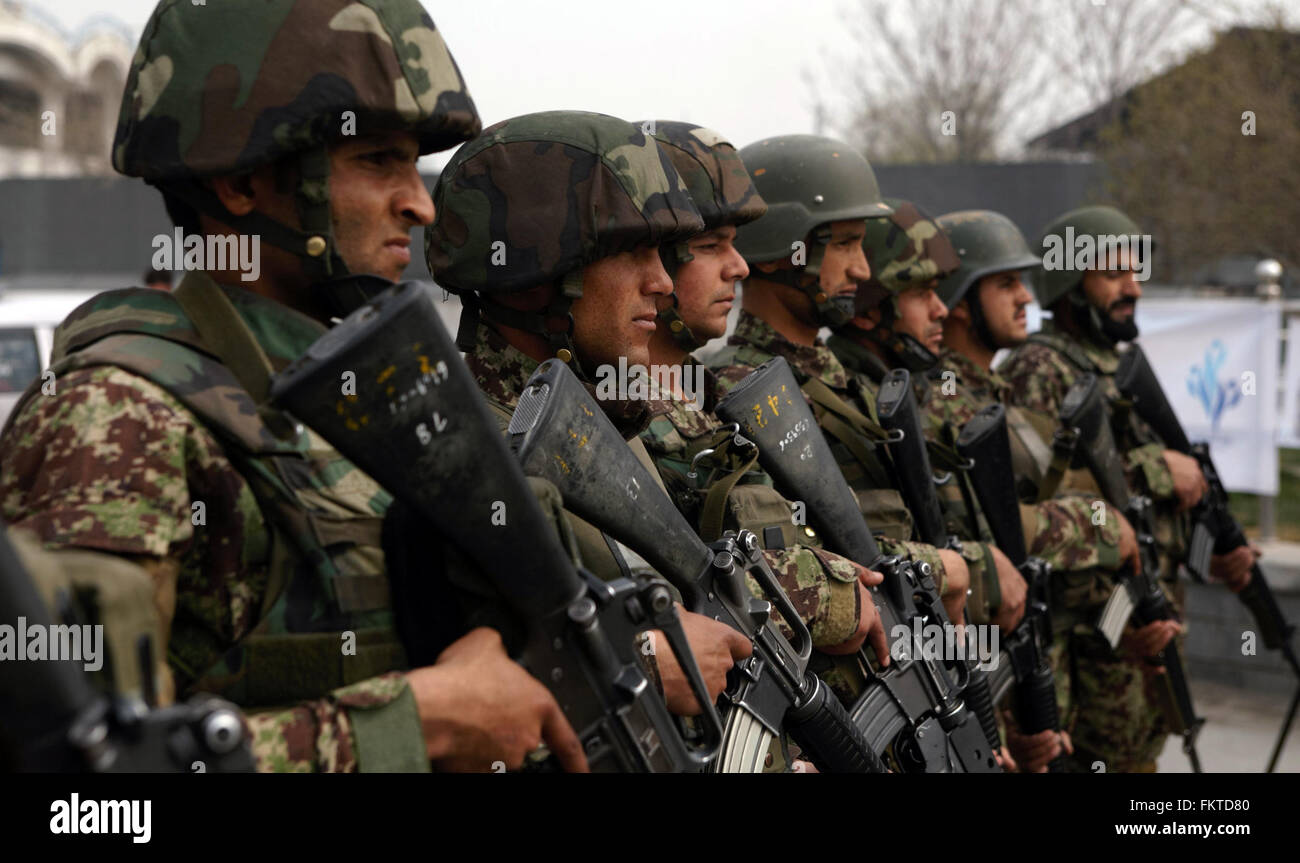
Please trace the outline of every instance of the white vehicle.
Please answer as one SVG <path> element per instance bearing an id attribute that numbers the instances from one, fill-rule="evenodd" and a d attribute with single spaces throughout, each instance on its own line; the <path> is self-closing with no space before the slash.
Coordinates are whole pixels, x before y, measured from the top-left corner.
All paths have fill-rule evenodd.
<path id="1" fill-rule="evenodd" d="M 0 287 L 0 428 L 26 388 L 49 364 L 54 329 L 69 313 L 99 292 L 92 290 L 36 289 L 6 290 Z"/>

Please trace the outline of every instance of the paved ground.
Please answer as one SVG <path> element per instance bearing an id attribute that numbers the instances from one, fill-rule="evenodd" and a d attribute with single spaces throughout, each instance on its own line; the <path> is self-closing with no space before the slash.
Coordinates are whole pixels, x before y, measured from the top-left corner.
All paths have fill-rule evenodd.
<path id="1" fill-rule="evenodd" d="M 1193 696 L 1198 712 L 1207 719 L 1198 741 L 1198 749 L 1204 771 L 1210 773 L 1259 773 L 1265 769 L 1292 692 L 1245 689 L 1217 683 L 1192 680 Z M 1182 737 L 1171 737 L 1158 762 L 1159 772 L 1190 773 L 1190 765 L 1181 748 Z M 1276 772 L 1300 773 L 1300 716 L 1293 726 Z"/>

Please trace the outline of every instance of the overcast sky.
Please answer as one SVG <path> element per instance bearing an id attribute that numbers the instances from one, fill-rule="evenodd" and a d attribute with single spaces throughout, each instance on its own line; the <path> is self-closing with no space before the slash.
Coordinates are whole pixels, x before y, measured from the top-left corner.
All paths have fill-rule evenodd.
<path id="1" fill-rule="evenodd" d="M 849 0 L 564 0 L 549 3 L 532 0 L 424 0 L 462 70 L 485 124 L 533 111 L 566 108 L 599 111 L 632 120 L 662 118 L 686 120 L 713 127 L 740 146 L 770 135 L 815 131 L 807 72 L 825 76 L 828 57 L 850 54 L 852 47 L 839 22 Z M 154 5 L 154 0 L 31 0 L 72 30 L 97 14 L 110 13 L 138 36 Z M 1046 130 L 1047 123 L 1067 120 L 1092 106 L 1066 106 L 1059 117 L 1045 117 L 1036 131 Z M 1272 0 L 1230 0 L 1249 9 Z M 900 0 L 900 14 L 905 14 L 907 0 Z"/>

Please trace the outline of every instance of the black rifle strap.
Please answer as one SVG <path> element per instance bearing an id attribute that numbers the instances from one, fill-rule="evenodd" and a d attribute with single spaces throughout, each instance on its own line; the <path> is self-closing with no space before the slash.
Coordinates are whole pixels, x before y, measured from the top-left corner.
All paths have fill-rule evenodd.
<path id="1" fill-rule="evenodd" d="M 1054 497 L 1073 459 L 1078 437 L 1077 431 L 1073 429 L 1058 428 L 1053 437 L 1052 446 L 1052 457 L 1037 496 L 1037 502 L 1043 502 Z"/>

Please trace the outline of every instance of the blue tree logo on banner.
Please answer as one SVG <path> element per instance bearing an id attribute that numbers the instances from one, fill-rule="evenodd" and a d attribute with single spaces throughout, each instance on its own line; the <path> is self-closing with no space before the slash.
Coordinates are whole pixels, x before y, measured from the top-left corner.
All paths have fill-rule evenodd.
<path id="1" fill-rule="evenodd" d="M 1238 380 L 1219 381 L 1219 373 L 1226 359 L 1227 352 L 1221 340 L 1215 339 L 1206 350 L 1204 365 L 1192 365 L 1187 380 L 1189 393 L 1198 399 L 1211 420 L 1212 433 L 1216 433 L 1222 414 L 1240 401 L 1242 395 Z"/>

